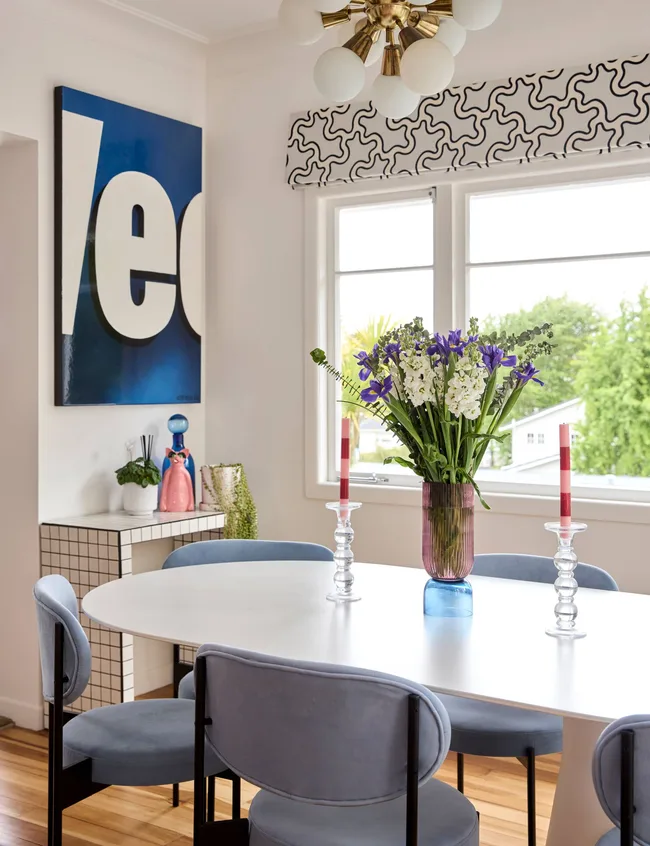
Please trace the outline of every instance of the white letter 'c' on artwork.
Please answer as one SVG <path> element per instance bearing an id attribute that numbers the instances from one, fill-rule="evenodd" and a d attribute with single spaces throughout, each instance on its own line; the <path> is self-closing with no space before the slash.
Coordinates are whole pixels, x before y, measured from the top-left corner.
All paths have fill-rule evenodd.
<path id="1" fill-rule="evenodd" d="M 144 300 L 139 306 L 134 303 L 131 292 L 131 271 L 144 276 L 148 273 L 176 276 L 177 268 L 176 220 L 172 204 L 163 187 L 152 177 L 139 172 L 128 171 L 117 175 L 107 185 L 100 199 L 97 215 L 95 237 L 95 268 L 98 297 L 106 320 L 115 331 L 127 338 L 143 340 L 157 336 L 168 324 L 174 311 L 177 291 L 177 284 L 145 280 Z M 143 212 L 144 228 L 143 237 L 133 236 L 133 208 L 139 205 Z"/>
<path id="2" fill-rule="evenodd" d="M 103 122 L 64 110 L 62 114 L 62 178 L 63 184 L 62 229 L 62 334 L 73 335 L 78 296 L 86 247 L 87 236 L 103 127 Z"/>

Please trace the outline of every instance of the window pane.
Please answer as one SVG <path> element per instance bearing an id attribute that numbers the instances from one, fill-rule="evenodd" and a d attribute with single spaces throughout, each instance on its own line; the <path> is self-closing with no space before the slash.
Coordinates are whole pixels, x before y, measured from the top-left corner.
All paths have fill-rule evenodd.
<path id="1" fill-rule="evenodd" d="M 374 274 L 352 275 L 339 277 L 340 347 L 338 351 L 338 365 L 344 374 L 360 388 L 365 387 L 358 379 L 359 369 L 353 355 L 362 350 L 370 351 L 377 338 L 393 327 L 421 316 L 428 327 L 433 328 L 433 271 L 412 270 Z M 344 406 L 345 414 L 352 418 L 351 437 L 351 468 L 354 473 L 385 473 L 384 458 L 391 454 L 407 455 L 406 450 L 372 417 L 356 406 Z M 411 472 L 392 464 L 390 474 Z"/>
<path id="2" fill-rule="evenodd" d="M 338 212 L 338 245 L 339 268 L 341 272 L 392 268 L 429 266 L 433 264 L 433 225 L 434 205 L 430 198 L 416 200 L 341 208 Z"/>
<path id="3" fill-rule="evenodd" d="M 629 181 L 557 187 L 470 197 L 470 263 L 478 263 L 650 251 L 650 228 L 647 223 L 650 204 L 650 180 Z"/>
<path id="4" fill-rule="evenodd" d="M 482 322 L 491 315 L 495 317 L 533 309 L 536 304 L 548 298 L 552 300 L 566 296 L 571 300 L 591 305 L 606 316 L 613 317 L 620 314 L 620 305 L 623 300 L 635 300 L 645 285 L 650 286 L 650 258 L 615 259 L 559 262 L 550 266 L 546 264 L 537 264 L 502 267 L 470 268 L 470 313 Z M 537 309 L 534 316 L 542 322 L 552 322 L 543 309 Z"/>
<path id="5" fill-rule="evenodd" d="M 508 436 L 503 445 L 492 444 L 478 478 L 533 484 L 559 484 L 559 423 L 573 424 L 574 485 L 650 490 L 650 452 L 646 418 L 650 408 L 650 298 L 650 258 L 618 258 L 593 261 L 571 261 L 548 265 L 530 265 L 470 269 L 470 312 L 479 318 L 482 330 L 502 329 L 515 333 L 545 322 L 554 323 L 553 354 L 536 362 L 546 386 L 530 385 L 523 394 L 511 423 L 503 430 Z"/>

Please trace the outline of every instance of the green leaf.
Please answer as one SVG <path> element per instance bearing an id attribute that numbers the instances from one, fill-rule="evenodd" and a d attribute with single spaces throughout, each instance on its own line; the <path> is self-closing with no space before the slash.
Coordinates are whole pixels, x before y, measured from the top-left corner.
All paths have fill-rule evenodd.
<path id="1" fill-rule="evenodd" d="M 399 456 L 390 456 L 384 459 L 384 464 L 386 465 L 394 463 L 411 470 L 417 472 L 416 466 L 414 462 L 410 461 Z"/>

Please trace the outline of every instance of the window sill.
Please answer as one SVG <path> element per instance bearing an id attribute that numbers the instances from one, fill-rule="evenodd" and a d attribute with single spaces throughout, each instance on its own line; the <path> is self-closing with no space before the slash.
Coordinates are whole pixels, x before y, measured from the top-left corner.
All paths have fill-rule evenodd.
<path id="1" fill-rule="evenodd" d="M 575 519 L 584 521 L 650 525 L 650 503 L 573 498 L 573 509 Z M 541 520 L 552 520 L 558 516 L 558 497 L 549 496 L 491 493 L 483 491 L 484 498 L 490 507 L 490 512 L 485 512 L 476 498 L 476 513 L 490 513 L 506 515 L 535 517 Z M 419 487 L 408 487 L 368 485 L 352 483 L 350 493 L 350 498 L 368 504 L 414 507 L 421 507 L 421 492 Z M 334 482 L 307 484 L 306 498 L 332 502 L 338 498 L 338 484 Z"/>

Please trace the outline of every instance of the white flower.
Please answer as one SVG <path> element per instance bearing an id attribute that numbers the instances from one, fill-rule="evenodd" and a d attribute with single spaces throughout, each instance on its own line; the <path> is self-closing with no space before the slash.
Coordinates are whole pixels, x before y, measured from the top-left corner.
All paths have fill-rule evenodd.
<path id="1" fill-rule="evenodd" d="M 436 375 L 432 360 L 429 356 L 420 354 L 413 349 L 401 352 L 400 359 L 400 368 L 404 375 L 403 380 L 403 385 L 406 395 L 415 407 L 421 406 L 426 402 L 436 403 L 436 387 L 439 387 L 439 380 Z"/>
<path id="2" fill-rule="evenodd" d="M 481 410 L 481 400 L 485 389 L 485 385 L 488 375 L 487 370 L 472 360 L 470 356 L 466 356 L 458 360 L 454 374 L 449 381 L 446 397 L 447 406 L 452 414 L 458 417 L 464 416 L 466 419 L 473 420 L 479 417 Z"/>

